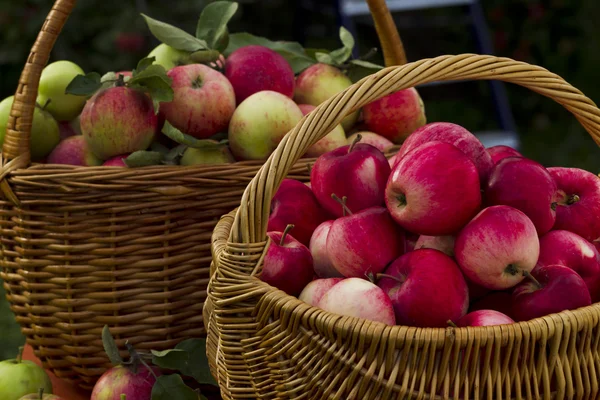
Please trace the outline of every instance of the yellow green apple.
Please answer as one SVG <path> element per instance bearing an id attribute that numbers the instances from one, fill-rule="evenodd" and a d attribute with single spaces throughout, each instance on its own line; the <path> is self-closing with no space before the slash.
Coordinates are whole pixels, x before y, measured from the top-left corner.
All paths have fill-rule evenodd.
<path id="1" fill-rule="evenodd" d="M 87 99 L 83 96 L 65 94 L 65 90 L 74 77 L 78 75 L 83 75 L 84 71 L 76 64 L 70 61 L 64 60 L 60 60 L 47 65 L 43 70 L 40 77 L 37 101 L 40 105 L 44 106 L 49 99 L 51 101 L 45 108 L 59 121 L 72 121 L 81 111 Z"/>
<path id="2" fill-rule="evenodd" d="M 44 392 L 52 395 L 53 391 L 51 380 L 43 368 L 31 361 L 21 359 L 21 353 L 16 358 L 0 362 L 0 399 L 5 400 L 19 400 L 24 396 L 33 393 L 38 393 L 42 387 Z"/>
<path id="3" fill-rule="evenodd" d="M 195 165 L 208 165 L 230 163 L 235 162 L 235 161 L 227 145 L 222 145 L 214 140 L 207 140 L 205 141 L 215 145 L 201 148 L 192 148 L 190 147 L 185 150 L 179 164 L 186 166 Z"/>
<path id="4" fill-rule="evenodd" d="M 163 66 L 167 71 L 171 69 L 176 66 L 185 65 L 191 63 L 190 57 L 190 53 L 182 50 L 178 50 L 163 43 L 161 43 L 151 51 L 148 55 L 148 57 L 155 57 L 154 63 Z"/>

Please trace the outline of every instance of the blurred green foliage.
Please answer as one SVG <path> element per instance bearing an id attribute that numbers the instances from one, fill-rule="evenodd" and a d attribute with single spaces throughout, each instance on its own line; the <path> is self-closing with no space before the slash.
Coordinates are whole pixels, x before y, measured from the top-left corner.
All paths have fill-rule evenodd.
<path id="1" fill-rule="evenodd" d="M 600 60 L 600 6 L 597 0 L 484 0 L 483 4 L 497 55 L 506 56 L 542 66 L 560 75 L 594 100 L 600 100 L 600 87 L 597 83 Z M 177 26 L 189 32 L 194 32 L 198 15 L 208 0 L 179 0 L 170 2 L 153 0 L 90 0 L 79 2 L 54 47 L 50 60 L 71 59 L 87 71 L 105 72 L 130 69 L 158 43 L 148 32 L 140 12 Z M 558 105 L 540 95 L 510 84 L 508 90 L 523 145 L 524 154 L 547 165 L 561 165 L 585 168 L 596 173 L 600 172 L 600 150 L 572 116 Z M 299 1 L 273 0 L 240 0 L 240 9 L 230 24 L 231 32 L 246 31 L 273 39 L 294 40 L 299 29 L 306 34 L 306 47 L 339 48 L 337 20 L 326 0 L 320 1 L 315 13 L 298 13 Z M 439 55 L 475 52 L 474 42 L 464 18 L 466 9 L 460 8 L 418 11 L 395 16 L 410 60 Z M 0 99 L 14 93 L 22 68 L 52 2 L 48 0 L 0 0 Z M 425 101 L 429 121 L 446 120 L 462 124 L 472 130 L 493 129 L 495 125 L 491 103 L 487 86 L 479 82 L 423 89 L 422 94 Z M 17 347 L 23 340 L 5 301 L 0 301 L 0 328 L 3 339 L 0 343 L 0 360 L 14 355 Z M 362 53 L 379 44 L 369 17 L 357 19 L 358 41 Z"/>

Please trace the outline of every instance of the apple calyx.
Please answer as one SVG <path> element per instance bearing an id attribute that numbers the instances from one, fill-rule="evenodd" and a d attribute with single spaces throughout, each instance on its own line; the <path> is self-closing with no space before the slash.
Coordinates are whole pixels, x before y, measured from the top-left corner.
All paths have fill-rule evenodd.
<path id="1" fill-rule="evenodd" d="M 192 81 L 192 88 L 197 89 L 201 89 L 203 86 L 203 81 L 201 77 L 199 75 L 197 78 Z"/>
<path id="2" fill-rule="evenodd" d="M 450 327 L 456 328 L 460 328 L 451 320 L 447 320 L 446 324 L 447 323 Z"/>
<path id="3" fill-rule="evenodd" d="M 288 224 L 284 230 L 281 237 L 279 244 L 279 245 L 283 247 L 285 243 L 285 239 L 287 235 L 295 226 L 294 224 Z"/>
<path id="4" fill-rule="evenodd" d="M 552 211 L 556 211 L 556 210 L 558 206 L 558 202 L 552 202 L 551 205 L 551 209 Z"/>
<path id="5" fill-rule="evenodd" d="M 347 198 L 348 197 L 344 196 L 341 198 L 340 198 L 334 193 L 332 193 L 331 197 L 336 201 L 341 204 L 341 205 L 343 209 L 343 216 L 350 215 L 352 215 L 353 214 L 351 210 L 348 208 L 346 204 Z"/>
<path id="6" fill-rule="evenodd" d="M 523 271 L 523 275 L 528 279 L 532 281 L 532 282 L 537 288 L 538 289 L 542 289 L 543 287 L 543 285 L 528 271 Z"/>
<path id="7" fill-rule="evenodd" d="M 406 195 L 402 193 L 395 198 L 398 200 L 398 207 L 403 207 L 407 205 Z"/>
<path id="8" fill-rule="evenodd" d="M 576 194 L 574 194 L 569 196 L 566 203 L 567 205 L 571 205 L 579 201 L 580 201 L 580 197 Z"/>
<path id="9" fill-rule="evenodd" d="M 362 140 L 362 138 L 361 134 L 357 134 L 357 135 L 350 146 L 348 150 L 348 154 L 352 152 L 356 144 Z"/>
<path id="10" fill-rule="evenodd" d="M 509 274 L 514 276 L 518 274 L 520 271 L 517 266 L 513 264 L 509 264 L 505 269 L 505 272 Z"/>

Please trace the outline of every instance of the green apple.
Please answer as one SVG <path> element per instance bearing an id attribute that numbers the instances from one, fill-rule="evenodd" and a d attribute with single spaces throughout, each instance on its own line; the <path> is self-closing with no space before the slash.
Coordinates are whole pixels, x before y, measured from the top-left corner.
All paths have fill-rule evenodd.
<path id="1" fill-rule="evenodd" d="M 278 92 L 272 91 L 260 91 L 248 97 L 240 103 L 234 112 L 229 125 L 228 137 L 231 150 L 237 160 L 265 160 L 272 153 L 288 131 L 294 128 L 303 116 L 302 111 L 290 98 Z"/>
<path id="2" fill-rule="evenodd" d="M 321 63 L 317 63 L 304 70 L 296 79 L 296 84 L 294 94 L 294 100 L 299 104 L 308 104 L 317 106 L 352 85 L 350 78 L 339 69 L 330 65 Z M 341 124 L 347 133 L 357 121 L 360 111 L 358 110 L 344 117 Z"/>
<path id="3" fill-rule="evenodd" d="M 190 53 L 182 50 L 178 50 L 165 44 L 160 44 L 151 51 L 148 55 L 148 57 L 155 57 L 154 63 L 157 64 L 162 65 L 167 71 L 171 69 L 176 66 L 185 65 L 191 63 L 190 57 Z"/>
<path id="4" fill-rule="evenodd" d="M 60 141 L 60 134 L 59 125 L 52 115 L 37 105 L 34 109 L 34 113 L 30 139 L 31 157 L 32 161 L 37 161 L 41 160 L 49 154 Z M 4 99 L 0 104 L 0 139 L 0 145 L 4 142 L 5 134 L 11 108 L 14 100 L 14 95 Z"/>
<path id="5" fill-rule="evenodd" d="M 205 140 L 215 145 L 202 148 L 186 148 L 180 161 L 180 164 L 185 166 L 196 165 L 209 165 L 229 163 L 235 162 L 235 161 L 227 145 L 222 145 L 214 140 Z"/>
<path id="6" fill-rule="evenodd" d="M 28 394 L 20 398 L 19 400 L 67 400 L 60 397 L 59 396 L 52 394 L 45 394 L 43 388 L 41 388 L 38 393 L 34 393 Z"/>
<path id="7" fill-rule="evenodd" d="M 78 75 L 84 75 L 84 71 L 76 64 L 70 61 L 62 60 L 51 63 L 42 70 L 39 84 L 37 101 L 40 105 L 44 106 L 49 99 L 50 101 L 46 108 L 58 121 L 70 121 L 79 115 L 87 99 L 83 96 L 65 94 L 65 90 L 74 77 Z"/>
<path id="8" fill-rule="evenodd" d="M 38 393 L 41 388 L 44 388 L 44 393 L 53 394 L 51 380 L 43 368 L 31 361 L 21 359 L 22 349 L 16 359 L 7 360 L 0 362 L 0 399 L 5 400 L 19 400 L 24 396 L 33 393 Z"/>

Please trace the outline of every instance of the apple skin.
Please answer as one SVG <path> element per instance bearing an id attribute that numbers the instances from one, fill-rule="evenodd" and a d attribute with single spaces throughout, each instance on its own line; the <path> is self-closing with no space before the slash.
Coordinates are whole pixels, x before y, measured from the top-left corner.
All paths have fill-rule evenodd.
<path id="1" fill-rule="evenodd" d="M 51 394 L 43 394 L 42 398 L 40 398 L 39 393 L 31 393 L 20 398 L 19 400 L 68 400 L 61 397 Z"/>
<path id="2" fill-rule="evenodd" d="M 30 141 L 31 159 L 35 161 L 43 160 L 54 148 L 60 142 L 60 129 L 58 124 L 51 114 L 44 110 L 40 107 L 36 106 L 34 110 Z M 10 114 L 10 110 L 14 101 L 14 96 L 9 96 L 0 102 L 0 148 L 4 141 L 7 126 Z"/>
<path id="3" fill-rule="evenodd" d="M 352 85 L 351 79 L 339 69 L 330 65 L 321 63 L 317 63 L 307 68 L 298 75 L 296 82 L 294 93 L 294 100 L 299 104 L 308 104 L 317 106 Z M 360 111 L 358 110 L 344 117 L 341 123 L 345 133 L 349 131 L 358 119 Z"/>
<path id="4" fill-rule="evenodd" d="M 435 249 L 441 251 L 451 257 L 454 257 L 454 252 L 455 236 L 451 235 L 438 236 L 434 236 L 420 235 L 417 240 L 414 247 L 416 249 L 426 248 Z"/>
<path id="5" fill-rule="evenodd" d="M 400 228 L 394 223 L 388 211 L 383 207 L 372 207 L 362 211 L 336 219 L 331 226 L 327 239 L 326 250 L 335 269 L 346 277 L 359 277 L 364 278 L 368 273 L 376 274 L 384 270 L 389 263 L 404 253 L 404 235 Z"/>
<path id="6" fill-rule="evenodd" d="M 485 296 L 489 293 L 491 292 L 491 290 L 475 283 L 470 280 L 466 277 L 465 276 L 465 281 L 466 281 L 469 292 L 469 298 L 470 302 L 476 301 L 477 300 Z"/>
<path id="7" fill-rule="evenodd" d="M 96 156 L 92 152 L 83 136 L 72 136 L 61 141 L 47 157 L 47 164 L 64 164 L 82 166 L 97 166 L 101 165 L 103 161 Z"/>
<path id="8" fill-rule="evenodd" d="M 146 400 L 150 398 L 153 386 L 156 381 L 154 375 L 159 376 L 163 374 L 157 367 L 151 367 L 153 374 L 144 366 L 138 366 L 136 374 L 131 368 L 120 365 L 107 370 L 99 379 L 92 390 L 90 400 L 121 400 L 121 394 L 125 394 L 127 400 Z"/>
<path id="9" fill-rule="evenodd" d="M 464 278 L 457 264 L 447 255 L 437 250 L 431 249 L 417 249 L 398 258 L 385 269 L 384 274 L 395 277 L 401 281 L 383 276 L 379 279 L 378 285 L 390 298 L 394 307 L 397 324 L 402 325 L 421 327 L 446 327 L 448 320 L 457 320 L 466 314 L 469 304 L 468 289 Z"/>
<path id="10" fill-rule="evenodd" d="M 315 158 L 330 151 L 334 150 L 347 144 L 347 140 L 345 132 L 340 123 L 324 137 L 311 146 L 305 153 L 304 157 Z M 299 104 L 298 106 L 302 112 L 303 115 L 306 115 L 317 107 L 307 104 Z"/>
<path id="11" fill-rule="evenodd" d="M 492 160 L 493 164 L 497 163 L 503 159 L 509 157 L 523 157 L 523 155 L 516 150 L 509 146 L 503 145 L 495 145 L 497 146 L 492 146 L 486 149 Z"/>
<path id="12" fill-rule="evenodd" d="M 120 167 L 128 167 L 126 163 L 125 164 L 125 160 L 129 155 L 130 154 L 125 154 L 123 155 L 119 155 L 111 158 L 107 160 L 102 164 L 103 166 Z"/>
<path id="13" fill-rule="evenodd" d="M 332 198 L 333 193 L 340 198 L 347 197 L 347 206 L 353 212 L 358 212 L 370 207 L 383 205 L 385 186 L 390 173 L 390 167 L 384 154 L 371 145 L 363 144 L 359 142 L 353 146 L 349 145 L 338 148 L 319 157 L 315 162 L 311 170 L 311 185 L 317 199 L 324 209 L 331 214 L 338 217 L 343 216 L 343 209 L 337 201 Z"/>
<path id="14" fill-rule="evenodd" d="M 446 122 L 436 122 L 427 124 L 416 130 L 405 140 L 400 149 L 396 160 L 396 164 L 409 152 L 427 142 L 434 141 L 440 141 L 451 144 L 455 146 L 471 159 L 477 168 L 482 186 L 486 182 L 493 165 L 491 157 L 477 137 L 461 126 Z"/>
<path id="15" fill-rule="evenodd" d="M 154 63 L 162 66 L 168 71 L 174 67 L 188 64 L 192 63 L 189 52 L 178 50 L 171 47 L 163 43 L 161 43 L 151 51 L 148 55 L 148 57 L 155 57 Z"/>
<path id="16" fill-rule="evenodd" d="M 86 101 L 86 97 L 69 94 L 65 94 L 65 91 L 70 82 L 78 75 L 85 75 L 84 71 L 76 64 L 70 61 L 65 60 L 61 60 L 49 64 L 43 69 L 40 77 L 38 90 L 37 103 L 44 107 L 48 99 L 50 102 L 45 109 L 58 121 L 70 121 L 79 115 L 83 108 Z"/>
<path id="17" fill-rule="evenodd" d="M 276 52 L 266 47 L 257 45 L 249 45 L 239 48 L 234 51 L 227 57 L 225 65 L 225 75 L 232 85 L 235 92 L 236 103 L 239 104 L 253 94 L 261 91 L 268 90 L 278 92 L 292 99 L 294 93 L 295 81 L 294 72 L 285 58 Z"/>
<path id="18" fill-rule="evenodd" d="M 59 127 L 60 137 L 61 140 L 71 136 L 80 135 L 82 134 L 81 129 L 80 122 L 80 118 L 79 114 L 76 118 L 70 121 L 63 121 L 58 123 Z"/>
<path id="19" fill-rule="evenodd" d="M 565 230 L 554 230 L 547 233 L 540 238 L 540 253 L 536 267 L 537 268 L 550 265 L 561 265 L 572 269 L 582 277 L 586 284 L 590 293 L 593 303 L 600 301 L 600 254 L 592 244 L 576 234 Z"/>
<path id="20" fill-rule="evenodd" d="M 489 326 L 511 324 L 515 322 L 512 318 L 500 312 L 493 310 L 476 310 L 478 311 L 473 311 L 460 318 L 456 323 L 457 327 L 478 326 Z"/>
<path id="21" fill-rule="evenodd" d="M 314 231 L 310 239 L 309 249 L 313 258 L 313 263 L 315 274 L 320 278 L 325 278 L 342 277 L 343 275 L 335 269 L 327 252 L 327 238 L 334 220 L 329 220 L 320 224 Z"/>
<path id="22" fill-rule="evenodd" d="M 180 161 L 180 165 L 188 166 L 195 165 L 209 165 L 226 164 L 236 162 L 227 145 L 220 145 L 216 140 L 206 139 L 209 142 L 213 143 L 216 146 L 205 148 L 196 148 L 188 147 L 184 152 Z"/>
<path id="23" fill-rule="evenodd" d="M 363 107 L 363 113 L 364 123 L 369 131 L 373 131 L 382 136 L 397 144 L 401 143 L 413 132 L 418 128 L 426 124 L 426 118 L 424 104 L 415 87 L 395 92 L 369 103 Z"/>
<path id="24" fill-rule="evenodd" d="M 567 267 L 558 265 L 550 265 L 537 268 L 530 274 L 541 284 L 541 288 L 528 278 L 514 288 L 512 296 L 512 313 L 516 321 L 525 321 L 566 310 L 571 310 L 590 305 L 591 298 L 584 280 L 573 270 Z"/>
<path id="25" fill-rule="evenodd" d="M 288 97 L 280 93 L 272 91 L 261 91 L 247 98 L 235 109 L 229 125 L 229 144 L 234 157 L 239 160 L 266 160 L 276 148 L 287 132 L 294 128 L 303 116 L 299 107 Z"/>
<path id="26" fill-rule="evenodd" d="M 51 380 L 42 367 L 29 360 L 21 360 L 11 359 L 0 362 L 0 398 L 3 400 L 17 400 L 26 395 L 32 393 L 38 393 L 40 388 L 44 388 L 44 393 L 51 394 L 53 393 Z"/>
<path id="27" fill-rule="evenodd" d="M 167 121 L 182 132 L 200 139 L 204 139 L 226 130 L 236 107 L 234 90 L 231 84 L 223 74 L 205 65 L 199 64 L 192 64 L 175 67 L 169 70 L 167 74 L 172 80 L 172 86 L 174 94 L 172 102 L 161 103 L 160 107 Z"/>
<path id="28" fill-rule="evenodd" d="M 300 294 L 298 298 L 299 300 L 303 301 L 312 306 L 316 306 L 324 295 L 330 289 L 335 285 L 343 280 L 343 278 L 325 278 L 321 279 L 316 279 L 307 284 Z"/>
<path id="29" fill-rule="evenodd" d="M 307 284 L 313 280 L 313 262 L 311 254 L 308 248 L 293 237 L 289 233 L 285 234 L 281 232 L 267 232 L 270 243 L 264 258 L 264 263 L 260 279 L 265 282 L 293 296 L 298 296 Z"/>
<path id="30" fill-rule="evenodd" d="M 147 149 L 155 137 L 157 126 L 157 117 L 154 111 L 152 100 L 143 92 L 123 86 L 109 88 L 96 93 L 87 102 L 81 114 L 80 119 L 82 134 L 94 154 L 104 160 L 119 155 Z"/>
<path id="31" fill-rule="evenodd" d="M 567 230 L 576 233 L 591 242 L 600 237 L 600 178 L 592 173 L 578 168 L 550 167 L 548 171 L 555 181 L 558 188 L 559 196 L 556 213 L 556 221 L 553 229 L 558 230 Z"/>
<path id="32" fill-rule="evenodd" d="M 488 289 L 497 290 L 507 289 L 516 285 L 523 280 L 525 272 L 531 272 L 537 263 L 539 252 L 539 240 L 534 224 L 523 212 L 508 206 L 501 205 L 485 208 L 470 221 L 458 234 L 455 244 L 455 257 L 465 276 L 473 282 Z"/>
<path id="33" fill-rule="evenodd" d="M 406 230 L 423 235 L 435 236 L 450 235 L 461 229 L 480 209 L 482 201 L 478 173 L 474 164 L 466 155 L 453 145 L 438 141 L 432 141 L 424 144 L 407 153 L 393 169 L 386 186 L 385 199 L 387 207 L 395 221 Z"/>
<path id="34" fill-rule="evenodd" d="M 518 209 L 526 214 L 534 224 L 540 236 L 552 229 L 556 219 L 557 185 L 544 166 L 532 160 L 521 157 L 507 157 L 497 163 L 491 171 L 484 195 L 486 205 L 507 205 Z"/>
<path id="35" fill-rule="evenodd" d="M 477 299 L 471 303 L 469 310 L 471 312 L 479 310 L 492 310 L 500 312 L 514 319 L 512 316 L 512 289 L 502 291 L 491 291 L 479 299 Z"/>
<path id="36" fill-rule="evenodd" d="M 382 152 L 384 153 L 390 150 L 394 145 L 390 140 L 382 136 L 372 132 L 366 131 L 358 131 L 348 137 L 347 142 L 348 144 L 352 144 L 360 133 L 361 139 L 360 143 L 372 145 Z"/>
<path id="37" fill-rule="evenodd" d="M 347 278 L 336 284 L 326 292 L 317 304 L 318 307 L 326 311 L 341 315 L 355 317 L 377 322 L 381 322 L 388 325 L 395 325 L 394 310 L 390 298 L 376 285 L 369 281 L 359 278 Z"/>
<path id="38" fill-rule="evenodd" d="M 329 218 L 318 202 L 310 188 L 301 182 L 293 179 L 284 179 L 280 185 L 271 202 L 270 213 L 267 227 L 267 231 L 278 231 L 283 232 L 288 224 L 292 224 L 295 226 L 292 234 L 298 241 L 306 246 L 309 246 L 314 230 L 322 223 Z"/>
<path id="39" fill-rule="evenodd" d="M 405 252 L 413 251 L 416 247 L 416 244 L 420 236 L 420 235 L 407 231 L 405 231 Z"/>

